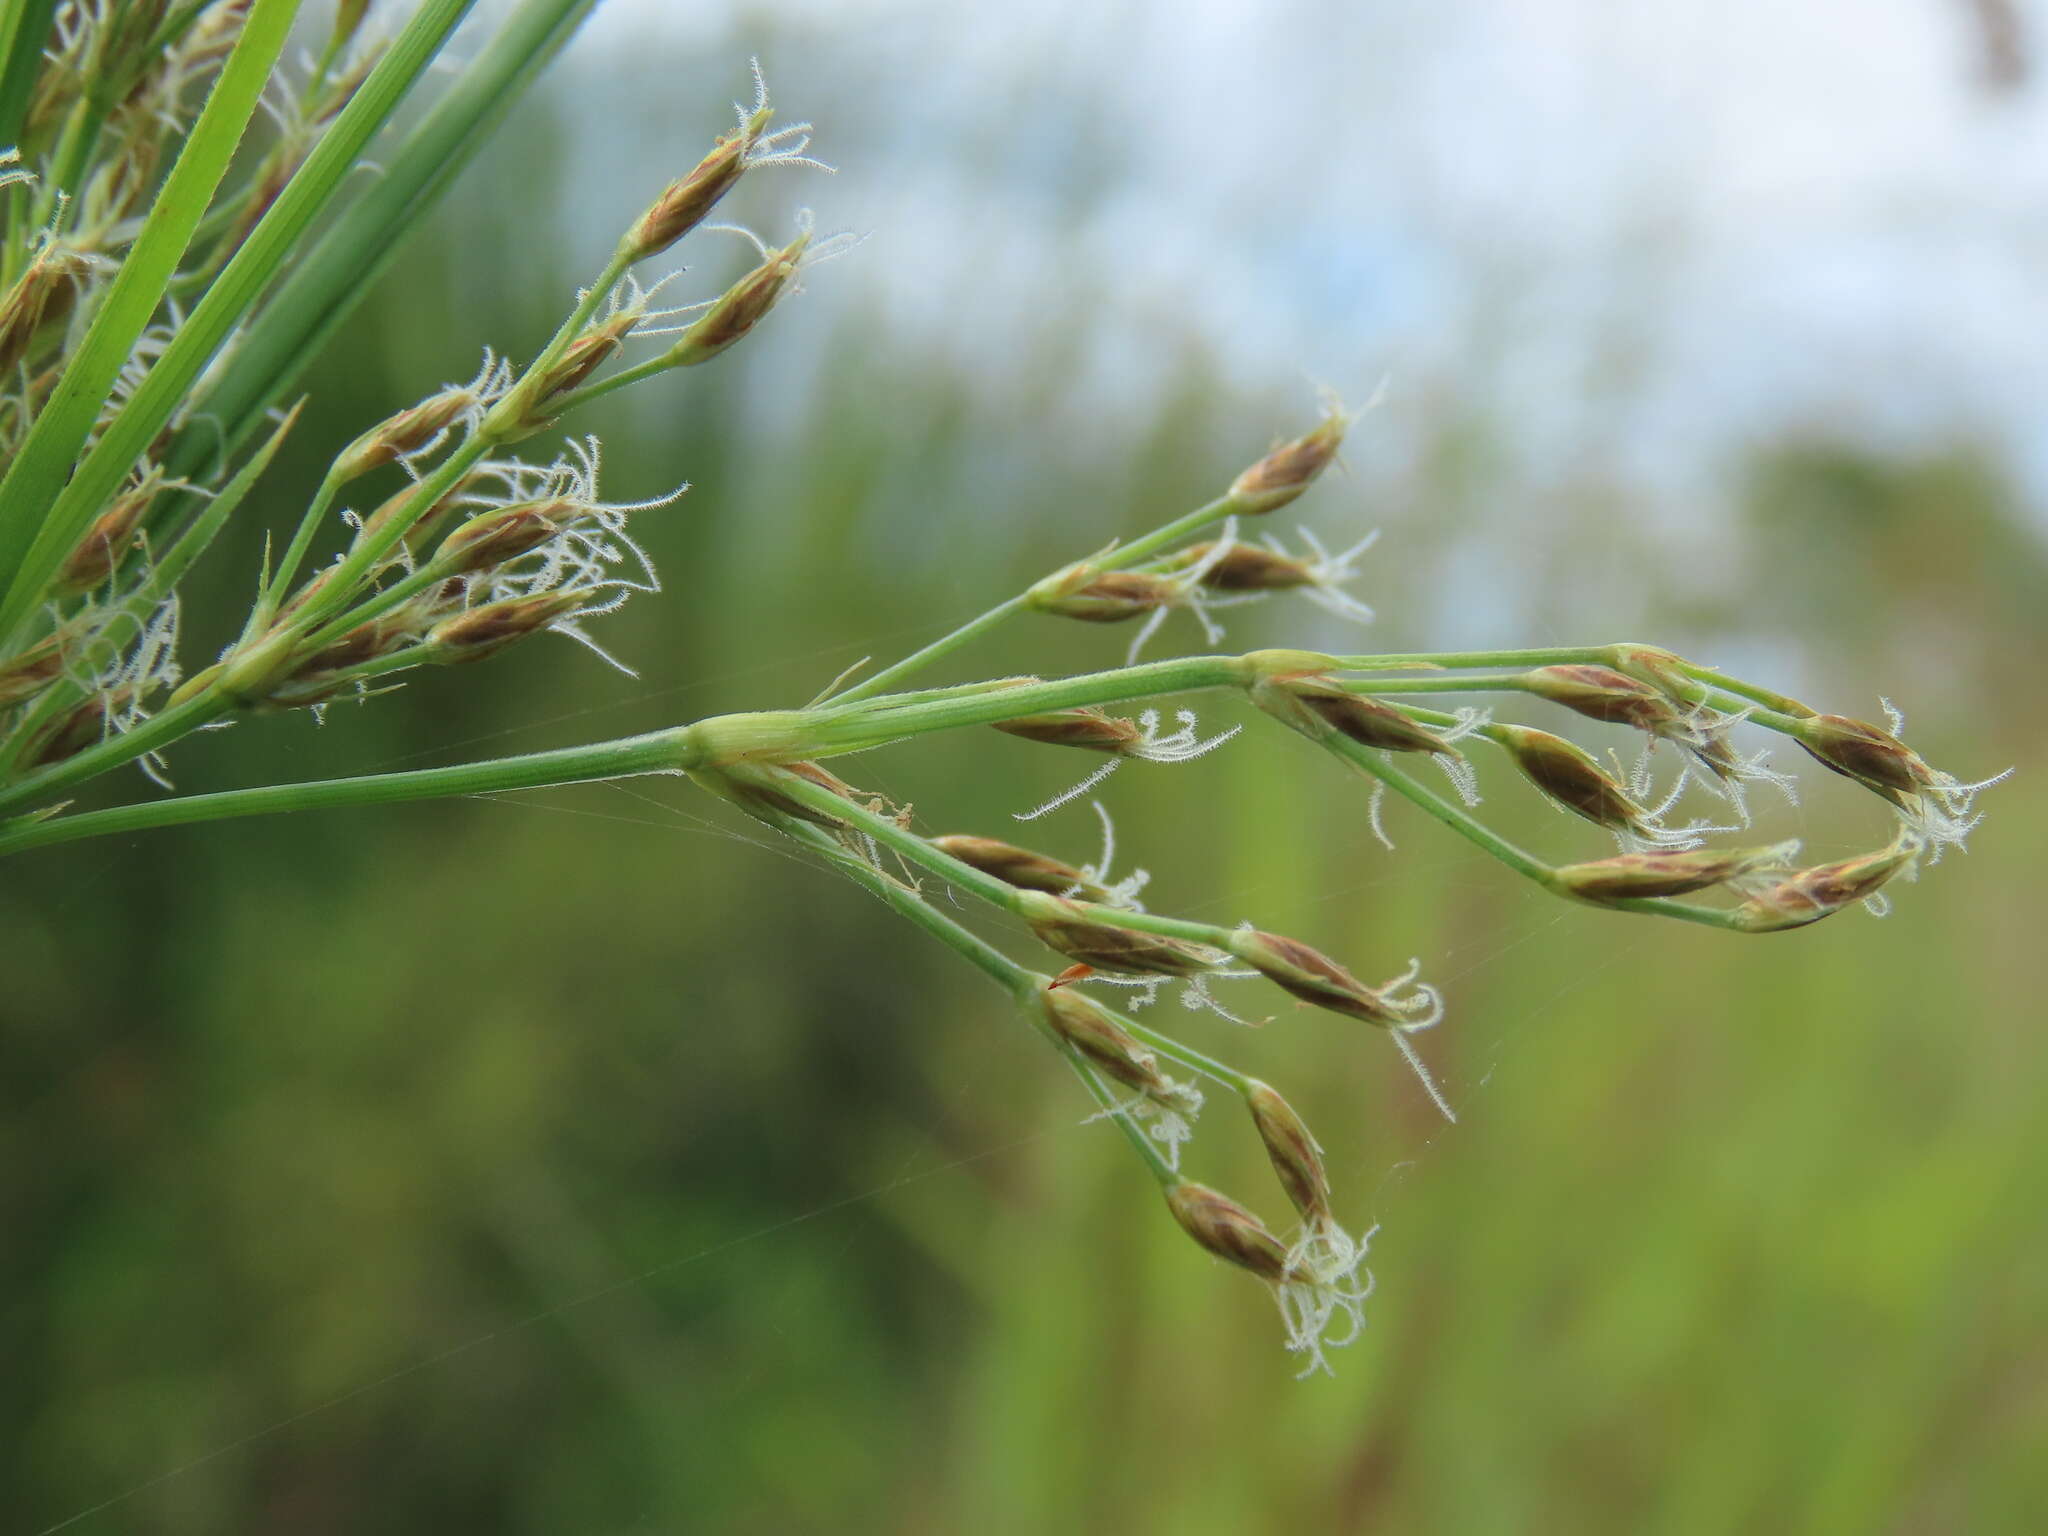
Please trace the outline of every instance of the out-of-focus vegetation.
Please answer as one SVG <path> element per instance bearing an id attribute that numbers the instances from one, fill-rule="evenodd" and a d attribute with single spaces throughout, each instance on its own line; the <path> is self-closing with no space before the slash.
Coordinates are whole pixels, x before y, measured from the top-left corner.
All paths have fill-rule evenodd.
<path id="1" fill-rule="evenodd" d="M 4 887 L 0 1476 L 13 1522 L 34 1531 L 121 1495 L 77 1531 L 508 1531 L 2021 1531 L 2048 1505 L 2048 1256 L 2039 869 L 2048 823 L 2032 772 L 1989 796 L 1975 846 L 1896 894 L 1896 913 L 1753 940 L 1566 909 L 1398 810 L 1391 855 L 1367 831 L 1362 791 L 1301 744 L 1263 731 L 1196 765 L 1130 768 L 1105 788 L 1124 844 L 1178 913 L 1234 921 L 1242 906 L 1377 975 L 1421 954 L 1452 1010 L 1427 1046 L 1464 1116 L 1445 1127 L 1380 1038 L 1299 1009 L 1228 1043 L 1235 1059 L 1285 1088 L 1318 1130 L 1352 1215 L 1380 1221 L 1371 1327 L 1330 1379 L 1296 1384 L 1261 1289 L 1193 1250 L 1067 1076 L 976 975 L 685 786 L 660 782 L 165 831 L 21 856 Z M 1306 405 L 1223 377 L 1191 337 L 1130 432 L 1062 438 L 1063 391 L 1087 346 L 1071 322 L 1001 360 L 903 338 L 835 291 L 836 267 L 725 367 L 744 389 L 684 382 L 604 429 L 612 495 L 697 482 L 642 531 L 672 590 L 611 620 L 606 641 L 643 671 L 623 680 L 567 644 L 421 682 L 331 720 L 252 719 L 179 755 L 180 786 L 203 789 L 548 745 L 808 697 L 858 655 L 895 653 L 1115 532 L 1145 528 L 1208 494 Z M 1885 455 L 1803 423 L 1718 477 L 1735 556 L 1686 574 L 1599 464 L 1532 495 L 1491 450 L 1495 425 L 1447 393 L 1397 394 L 1358 430 L 1359 473 L 1300 506 L 1320 530 L 1387 527 L 1367 596 L 1385 645 L 1646 639 L 1728 662 L 1760 655 L 1814 703 L 1862 715 L 1893 689 L 1932 760 L 1968 776 L 2041 760 L 2042 542 L 1996 456 L 1965 441 Z M 508 143 L 327 363 L 294 451 L 314 463 L 378 413 L 468 369 L 479 343 L 530 348 L 578 268 L 534 239 L 539 137 Z M 990 733 L 857 760 L 848 776 L 913 802 L 933 829 L 990 831 L 1068 780 L 1066 760 Z M 1764 812 L 1823 858 L 1872 845 L 1868 797 L 1811 773 L 1804 807 Z M 987 645 L 990 671 L 1076 667 L 1122 643 L 1043 621 Z M 1198 1176 L 1273 1204 L 1257 1142 L 1218 1112 L 1193 1149 Z M 1300 608 L 1240 621 L 1233 643 L 1327 636 Z M 1543 847 L 1602 853 L 1597 836 L 1533 809 L 1520 827 Z M 1033 834 L 1056 853 L 1090 853 L 1094 820 L 1079 806 Z M 214 561 L 212 580 L 246 584 L 255 541 Z M 972 404 L 993 369 L 1013 406 L 999 423 Z"/>

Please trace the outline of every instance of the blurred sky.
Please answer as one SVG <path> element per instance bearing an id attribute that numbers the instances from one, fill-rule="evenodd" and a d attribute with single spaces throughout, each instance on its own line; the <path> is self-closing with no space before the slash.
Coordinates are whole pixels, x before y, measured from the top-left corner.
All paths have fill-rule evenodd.
<path id="1" fill-rule="evenodd" d="M 2048 108 L 2023 73 L 2041 7 L 2017 0 L 2014 52 L 1985 21 L 2006 14 L 2003 0 L 1654 0 L 1234 0 L 949 5 L 933 0 L 784 0 L 772 5 L 609 0 L 563 66 L 588 160 L 643 183 L 693 159 L 715 95 L 739 91 L 747 53 L 760 51 L 779 101 L 824 124 L 819 147 L 845 174 L 804 188 L 827 226 L 868 230 L 869 244 L 829 280 L 910 333 L 945 333 L 964 357 L 991 357 L 1081 324 L 1098 333 L 1068 401 L 1082 438 L 1124 401 L 1146 410 L 1178 362 L 1181 330 L 1196 325 L 1227 375 L 1252 386 L 1324 381 L 1357 399 L 1390 374 L 1395 397 L 1444 393 L 1511 424 L 1510 447 L 1537 480 L 1591 454 L 1646 492 L 1653 515 L 1681 520 L 1746 444 L 1805 427 L 1887 448 L 1987 436 L 2036 492 L 2048 488 L 2048 445 L 2031 418 L 2047 390 Z M 602 228 L 617 195 L 609 176 L 588 178 L 589 213 Z M 972 373 L 999 396 L 1011 375 L 990 366 Z M 678 76 L 668 92 L 640 90 L 648 72 Z"/>

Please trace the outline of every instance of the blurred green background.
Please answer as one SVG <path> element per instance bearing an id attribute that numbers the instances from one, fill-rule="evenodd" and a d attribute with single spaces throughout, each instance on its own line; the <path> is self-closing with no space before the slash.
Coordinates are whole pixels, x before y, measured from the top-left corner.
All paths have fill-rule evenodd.
<path id="1" fill-rule="evenodd" d="M 1296 509 L 1331 541 L 1385 527 L 1358 592 L 1381 610 L 1366 646 L 1658 641 L 1862 716 L 1890 692 L 1930 758 L 1970 778 L 2019 762 L 1974 847 L 1897 893 L 1896 912 L 1757 940 L 1566 909 L 1396 808 L 1390 854 L 1368 832 L 1360 786 L 1270 728 L 1185 768 L 1130 767 L 1103 790 L 1155 909 L 1296 933 L 1377 977 L 1420 955 L 1451 1013 L 1424 1045 L 1463 1116 L 1442 1124 L 1381 1038 L 1301 1010 L 1254 1034 L 1174 1009 L 1161 1019 L 1284 1089 L 1318 1130 L 1349 1216 L 1378 1224 L 1371 1326 L 1329 1378 L 1297 1383 L 1261 1287 L 1195 1251 L 1072 1080 L 974 973 L 679 781 L 159 831 L 20 856 L 0 891 L 6 1063 L 0 1134 L 0 1471 L 9 1529 L 101 1531 L 2010 1532 L 2036 1529 L 2048 1501 L 2048 1054 L 2042 1047 L 2040 696 L 2048 573 L 2034 467 L 2001 414 L 2026 392 L 1933 270 L 1890 347 L 1954 341 L 1899 400 L 1866 396 L 1875 352 L 1735 326 L 1679 345 L 1666 323 L 1697 299 L 1669 260 L 1721 227 L 1600 220 L 1622 178 L 1532 221 L 1612 302 L 1575 307 L 1403 167 L 1510 157 L 1514 111 L 1417 112 L 1415 138 L 1356 148 L 1342 86 L 1384 81 L 1417 52 L 1415 7 L 1204 9 L 1181 56 L 1143 47 L 1166 12 L 1048 12 L 1006 58 L 963 14 L 879 5 L 710 10 L 664 30 L 645 7 L 583 40 L 323 364 L 274 509 L 365 422 L 470 368 L 481 344 L 528 352 L 640 200 L 699 153 L 757 48 L 785 102 L 823 120 L 837 181 L 748 185 L 737 213 L 779 227 L 799 201 L 876 234 L 732 356 L 567 426 L 604 433 L 610 495 L 696 487 L 640 529 L 669 587 L 600 627 L 637 681 L 550 640 L 331 715 L 263 717 L 188 744 L 175 766 L 188 791 L 541 748 L 808 697 L 856 657 L 899 653 L 1072 556 L 1194 505 L 1313 408 L 1304 370 L 1360 398 L 1394 375 L 1336 477 Z M 847 774 L 916 806 L 925 830 L 990 832 L 1072 778 L 1066 757 L 988 734 L 874 753 Z M 1116 657 L 1122 634 L 1041 621 L 991 639 L 959 673 L 1072 670 Z M 1765 806 L 1770 829 L 1837 857 L 1884 836 L 1868 797 L 1811 773 L 1802 807 Z M 1195 1174 L 1278 1214 L 1258 1144 L 1219 1101 L 1191 1153 Z M 1236 158 L 1174 181 L 1170 132 L 1130 120 L 1165 100 L 1242 135 Z M 1604 851 L 1493 772 L 1488 815 L 1556 857 Z M 1231 645 L 1340 642 L 1330 619 L 1283 604 L 1232 615 Z M 1963 114 L 2023 111 L 2025 80 L 1989 104 L 1964 39 L 1924 63 Z M 254 524 L 210 572 L 222 631 L 261 544 Z M 1078 805 L 1027 839 L 1069 858 L 1093 857 L 1094 819 Z M 1770 283 L 1841 230 L 1822 220 L 1777 231 Z M 1806 81 L 1816 133 L 1853 140 L 1859 105 Z M 1928 214 L 1996 241 L 1976 186 Z M 1264 41 L 1224 107 L 1206 88 L 1247 35 Z M 744 254 L 710 236 L 690 258 L 709 292 Z M 1536 51 L 1617 72 L 1570 31 Z M 1734 364 L 1798 353 L 1798 389 Z M 1460 7 L 1517 75 L 1493 7 Z M 1386 233 L 1432 209 L 1429 241 Z"/>

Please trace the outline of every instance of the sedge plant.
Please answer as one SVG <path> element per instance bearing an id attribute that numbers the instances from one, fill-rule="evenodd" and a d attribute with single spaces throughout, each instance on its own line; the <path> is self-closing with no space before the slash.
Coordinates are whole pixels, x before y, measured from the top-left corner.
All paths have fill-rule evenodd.
<path id="1" fill-rule="evenodd" d="M 289 59 L 296 0 L 3 0 L 0 25 L 0 201 L 0 854 L 168 825 L 657 774 L 685 776 L 867 892 L 986 974 L 1116 1124 L 1190 1238 L 1270 1289 L 1306 1371 L 1361 1327 L 1368 1234 L 1346 1225 L 1315 1137 L 1279 1091 L 1136 1016 L 1162 986 L 1230 1017 L 1214 987 L 1232 978 L 1270 986 L 1390 1042 L 1429 1083 L 1409 1038 L 1442 1018 L 1445 999 L 1409 965 L 1381 957 L 1370 980 L 1289 935 L 1148 911 L 1142 879 L 1042 852 L 1022 829 L 931 832 L 905 808 L 851 786 L 828 762 L 946 732 L 991 730 L 990 750 L 1055 750 L 1085 764 L 1072 790 L 1018 817 L 1032 822 L 1134 762 L 1142 773 L 1226 747 L 1234 731 L 1203 736 L 1189 699 L 1235 695 L 1363 781 L 1358 813 L 1378 832 L 1389 793 L 1563 901 L 1609 914 L 1692 922 L 1738 937 L 1801 928 L 1886 893 L 1966 837 L 1980 788 L 1930 765 L 1886 725 L 1827 712 L 1651 645 L 1627 643 L 1437 654 L 1265 650 L 1139 659 L 1174 613 L 1220 640 L 1219 610 L 1297 596 L 1354 621 L 1372 616 L 1346 589 L 1369 539 L 1332 552 L 1307 530 L 1293 546 L 1264 530 L 1332 465 L 1354 416 L 1332 401 L 1313 428 L 1258 457 L 1216 497 L 1160 527 L 1082 556 L 906 657 L 794 707 L 730 714 L 574 748 L 404 772 L 186 793 L 170 790 L 170 753 L 200 729 L 262 730 L 277 712 L 367 707 L 411 668 L 479 662 L 546 632 L 597 645 L 588 625 L 659 582 L 628 526 L 653 506 L 603 500 L 598 442 L 567 423 L 614 392 L 716 362 L 850 237 L 813 238 L 807 214 L 779 244 L 711 221 L 721 198 L 759 169 L 808 165 L 809 124 L 778 127 L 760 75 L 734 126 L 652 200 L 530 360 L 487 350 L 466 377 L 365 426 L 310 486 L 279 485 L 269 465 L 299 415 L 293 390 L 400 240 L 594 0 L 525 0 L 425 114 L 394 140 L 389 125 L 468 8 L 468 0 L 424 0 L 389 33 L 344 2 L 305 59 Z M 1816 865 L 1753 829 L 1754 801 L 1793 787 L 1739 732 L 1788 740 L 1877 801 L 1887 830 L 1864 855 Z M 197 666 L 180 652 L 181 584 L 228 522 L 285 506 L 226 647 Z M 930 676 L 988 632 L 1062 620 L 1131 632 L 1121 663 L 1071 677 L 1013 675 L 930 687 Z M 1262 1139 L 1290 1214 L 1274 1222 L 1183 1171 L 1199 1115 L 1220 1094 Z M 1563 865 L 1526 852 L 1479 814 L 1486 783 L 1538 797 L 1612 840 Z M 698 232 L 749 240 L 755 264 L 724 291 L 688 301 L 646 266 Z M 1493 716 L 1494 701 L 1521 694 L 1637 745 L 1632 761 Z M 1020 960 L 956 917 L 958 898 L 983 905 L 1040 959 Z M 77 808 L 85 785 L 140 769 L 120 804 Z M 350 178 L 374 147 L 380 176 Z"/>

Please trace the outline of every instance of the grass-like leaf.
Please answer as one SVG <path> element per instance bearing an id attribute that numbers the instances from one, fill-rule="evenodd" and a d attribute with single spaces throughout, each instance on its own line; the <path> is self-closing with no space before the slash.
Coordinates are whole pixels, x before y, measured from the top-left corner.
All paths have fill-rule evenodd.
<path id="1" fill-rule="evenodd" d="M 14 145 L 19 134 L 56 7 L 56 0 L 0 0 L 0 147 Z"/>
<path id="2" fill-rule="evenodd" d="M 267 467 L 297 421 L 303 402 L 287 412 L 268 438 L 218 493 L 205 502 L 203 513 L 179 536 L 151 571 L 142 591 L 150 601 L 175 589 L 187 570 L 203 553 Z"/>
<path id="3" fill-rule="evenodd" d="M 190 433 L 169 458 L 172 474 L 197 474 L 218 441 L 231 452 L 258 427 L 263 412 L 283 396 L 398 253 L 405 239 L 595 5 L 598 0 L 529 0 L 495 30 L 488 45 L 410 133 L 379 176 L 297 263 L 203 397 L 202 406 L 221 433 Z"/>
<path id="4" fill-rule="evenodd" d="M 206 294 L 165 352 L 52 503 L 0 606 L 0 634 L 6 633 L 33 607 L 50 575 L 141 454 L 186 399 L 195 379 L 264 291 L 276 280 L 291 252 L 472 5 L 474 0 L 428 0 L 409 20 L 386 54 Z M 104 363 L 105 379 L 73 437 L 54 441 L 68 459 L 75 453 L 171 274 L 166 266 L 118 356 Z M 209 201 L 234 145 L 228 144 L 220 166 L 184 203 L 167 187 L 150 220 L 175 210 L 181 227 L 176 260 Z M 33 515 L 54 463 L 24 482 L 29 500 L 0 507 L 0 571 L 19 553 L 14 520 Z M 228 87 L 228 76 L 263 19 L 272 27 L 288 27 L 296 0 L 258 0 L 247 29 L 207 108 Z M 172 178 L 197 146 L 206 124 L 204 114 Z M 67 402 L 70 370 L 45 420 Z M 33 435 L 14 471 L 28 470 L 36 441 Z M 106 306 L 110 309 L 129 268 L 125 265 Z M 12 498 L 15 475 L 11 473 L 0 499 Z M 263 61 L 263 76 L 274 61 L 275 49 Z"/>
<path id="5" fill-rule="evenodd" d="M 93 322 L 0 486 L 0 574 L 12 574 L 0 611 L 0 635 L 7 635 L 33 606 L 52 573 L 156 429 L 120 433 L 118 420 L 74 474 L 73 466 L 138 339 L 150 321 L 258 105 L 262 90 L 289 34 L 297 0 L 258 0 L 141 231 L 113 281 Z"/>

